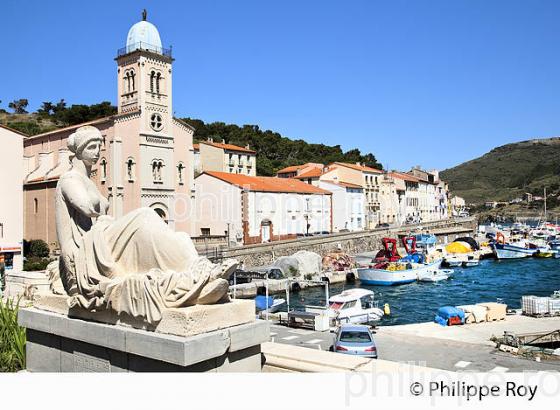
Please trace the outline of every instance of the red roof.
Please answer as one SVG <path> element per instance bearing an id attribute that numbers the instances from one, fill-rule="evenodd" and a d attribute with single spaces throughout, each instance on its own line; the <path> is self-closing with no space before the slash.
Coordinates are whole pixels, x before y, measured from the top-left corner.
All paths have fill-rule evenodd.
<path id="1" fill-rule="evenodd" d="M 223 143 L 219 143 L 207 141 L 201 141 L 200 144 L 204 144 L 212 146 L 226 150 L 239 152 L 243 152 L 247 153 L 256 154 L 256 151 L 247 148 L 241 147 L 231 144 Z"/>
<path id="2" fill-rule="evenodd" d="M 277 170 L 277 174 L 288 173 L 292 173 L 304 168 L 307 167 L 307 164 L 301 164 L 303 165 L 299 165 L 289 166 L 284 168 L 278 171 Z"/>
<path id="3" fill-rule="evenodd" d="M 378 169 L 373 168 L 366 166 L 356 164 L 339 162 L 335 162 L 331 164 L 330 163 L 329 167 L 343 166 L 349 168 L 360 171 L 365 172 L 383 173 L 383 171 Z"/>
<path id="4" fill-rule="evenodd" d="M 325 180 L 321 181 L 324 182 L 342 186 L 344 187 L 358 189 L 363 189 L 363 187 L 359 185 L 346 182 L 330 180 Z"/>
<path id="5" fill-rule="evenodd" d="M 250 191 L 267 192 L 295 193 L 312 194 L 321 194 L 330 195 L 330 192 L 306 183 L 290 178 L 284 178 L 255 176 L 251 176 L 240 174 L 234 174 L 222 172 L 210 171 L 204 173 L 228 183 Z"/>
<path id="6" fill-rule="evenodd" d="M 321 176 L 323 174 L 323 170 L 317 167 L 315 167 L 308 171 L 294 177 L 294 178 L 299 179 L 317 178 Z"/>

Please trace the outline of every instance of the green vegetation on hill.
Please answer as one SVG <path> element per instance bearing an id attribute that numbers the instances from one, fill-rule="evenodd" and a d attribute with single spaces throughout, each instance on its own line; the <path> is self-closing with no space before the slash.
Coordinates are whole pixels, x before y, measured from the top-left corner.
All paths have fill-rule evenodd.
<path id="1" fill-rule="evenodd" d="M 560 186 L 560 138 L 549 138 L 509 144 L 496 148 L 481 157 L 464 163 L 441 172 L 442 179 L 448 182 L 451 193 L 465 198 L 467 203 L 483 203 L 487 201 L 507 201 L 520 197 L 526 192 L 542 196 L 544 187 L 553 198 L 557 196 Z"/>
<path id="2" fill-rule="evenodd" d="M 4 110 L 0 109 L 0 123 L 14 129 L 29 135 L 35 135 L 72 125 L 79 124 L 115 114 L 117 110 L 110 102 L 105 101 L 98 104 L 88 105 L 79 104 L 67 107 L 66 103 L 63 98 L 57 103 L 47 102 L 43 102 L 42 106 L 34 113 L 29 114 L 26 110 L 28 103 L 27 99 L 20 99 L 10 103 L 9 106 L 13 113 L 9 113 Z"/>
<path id="3" fill-rule="evenodd" d="M 372 153 L 363 155 L 358 148 L 343 153 L 340 145 L 332 146 L 321 144 L 310 144 L 300 139 L 292 140 L 270 130 L 263 131 L 256 125 L 246 125 L 240 126 L 232 124 L 226 124 L 222 122 L 206 123 L 199 119 L 183 118 L 182 120 L 196 128 L 195 141 L 204 141 L 211 136 L 215 142 L 219 142 L 223 139 L 228 143 L 244 147 L 249 144 L 250 148 L 257 152 L 257 175 L 270 176 L 280 169 L 289 166 L 303 164 L 309 162 L 315 162 L 327 164 L 332 162 L 339 161 L 355 163 L 360 162 L 375 168 L 382 168 Z"/>

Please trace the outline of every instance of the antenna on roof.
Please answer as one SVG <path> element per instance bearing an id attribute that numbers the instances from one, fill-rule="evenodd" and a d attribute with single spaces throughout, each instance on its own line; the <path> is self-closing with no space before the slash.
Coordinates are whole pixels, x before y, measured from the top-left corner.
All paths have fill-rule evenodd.
<path id="1" fill-rule="evenodd" d="M 143 9 L 142 14 L 142 20 L 145 21 L 147 20 L 147 10 L 145 9 Z"/>

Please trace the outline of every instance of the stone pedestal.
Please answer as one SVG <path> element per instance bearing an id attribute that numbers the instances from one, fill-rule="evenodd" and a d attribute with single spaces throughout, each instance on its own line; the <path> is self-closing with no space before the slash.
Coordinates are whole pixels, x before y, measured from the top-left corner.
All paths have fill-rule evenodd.
<path id="1" fill-rule="evenodd" d="M 5 288 L 4 292 L 5 296 L 16 298 L 20 296 L 26 296 L 31 297 L 38 294 L 50 292 L 50 286 L 48 276 L 44 271 L 22 271 L 18 272 L 8 271 L 5 274 Z"/>
<path id="2" fill-rule="evenodd" d="M 270 326 L 268 322 L 254 319 L 246 323 L 234 325 L 189 336 L 182 336 L 126 326 L 96 322 L 34 308 L 20 309 L 18 319 L 19 324 L 27 328 L 27 370 L 34 372 L 236 372 L 260 372 L 263 364 L 260 344 L 269 340 Z M 184 311 L 196 309 L 198 321 L 205 316 L 200 310 L 206 306 L 195 306 L 190 308 L 176 309 L 183 322 L 190 316 Z M 232 308 L 232 303 L 221 305 L 212 305 L 207 308 Z M 185 326 L 174 326 L 181 331 Z M 198 331 L 203 328 L 198 324 Z"/>

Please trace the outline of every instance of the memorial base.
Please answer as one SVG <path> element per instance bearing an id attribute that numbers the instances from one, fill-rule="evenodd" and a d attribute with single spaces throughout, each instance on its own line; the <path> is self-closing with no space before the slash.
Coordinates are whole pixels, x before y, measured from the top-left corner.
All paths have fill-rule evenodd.
<path id="1" fill-rule="evenodd" d="M 38 309 L 33 307 L 19 310 L 18 323 L 27 328 L 27 344 L 26 348 L 27 370 L 33 372 L 232 372 L 260 372 L 263 364 L 260 344 L 269 340 L 270 326 L 268 322 L 259 320 L 185 337 L 129 327 L 90 321 Z"/>

